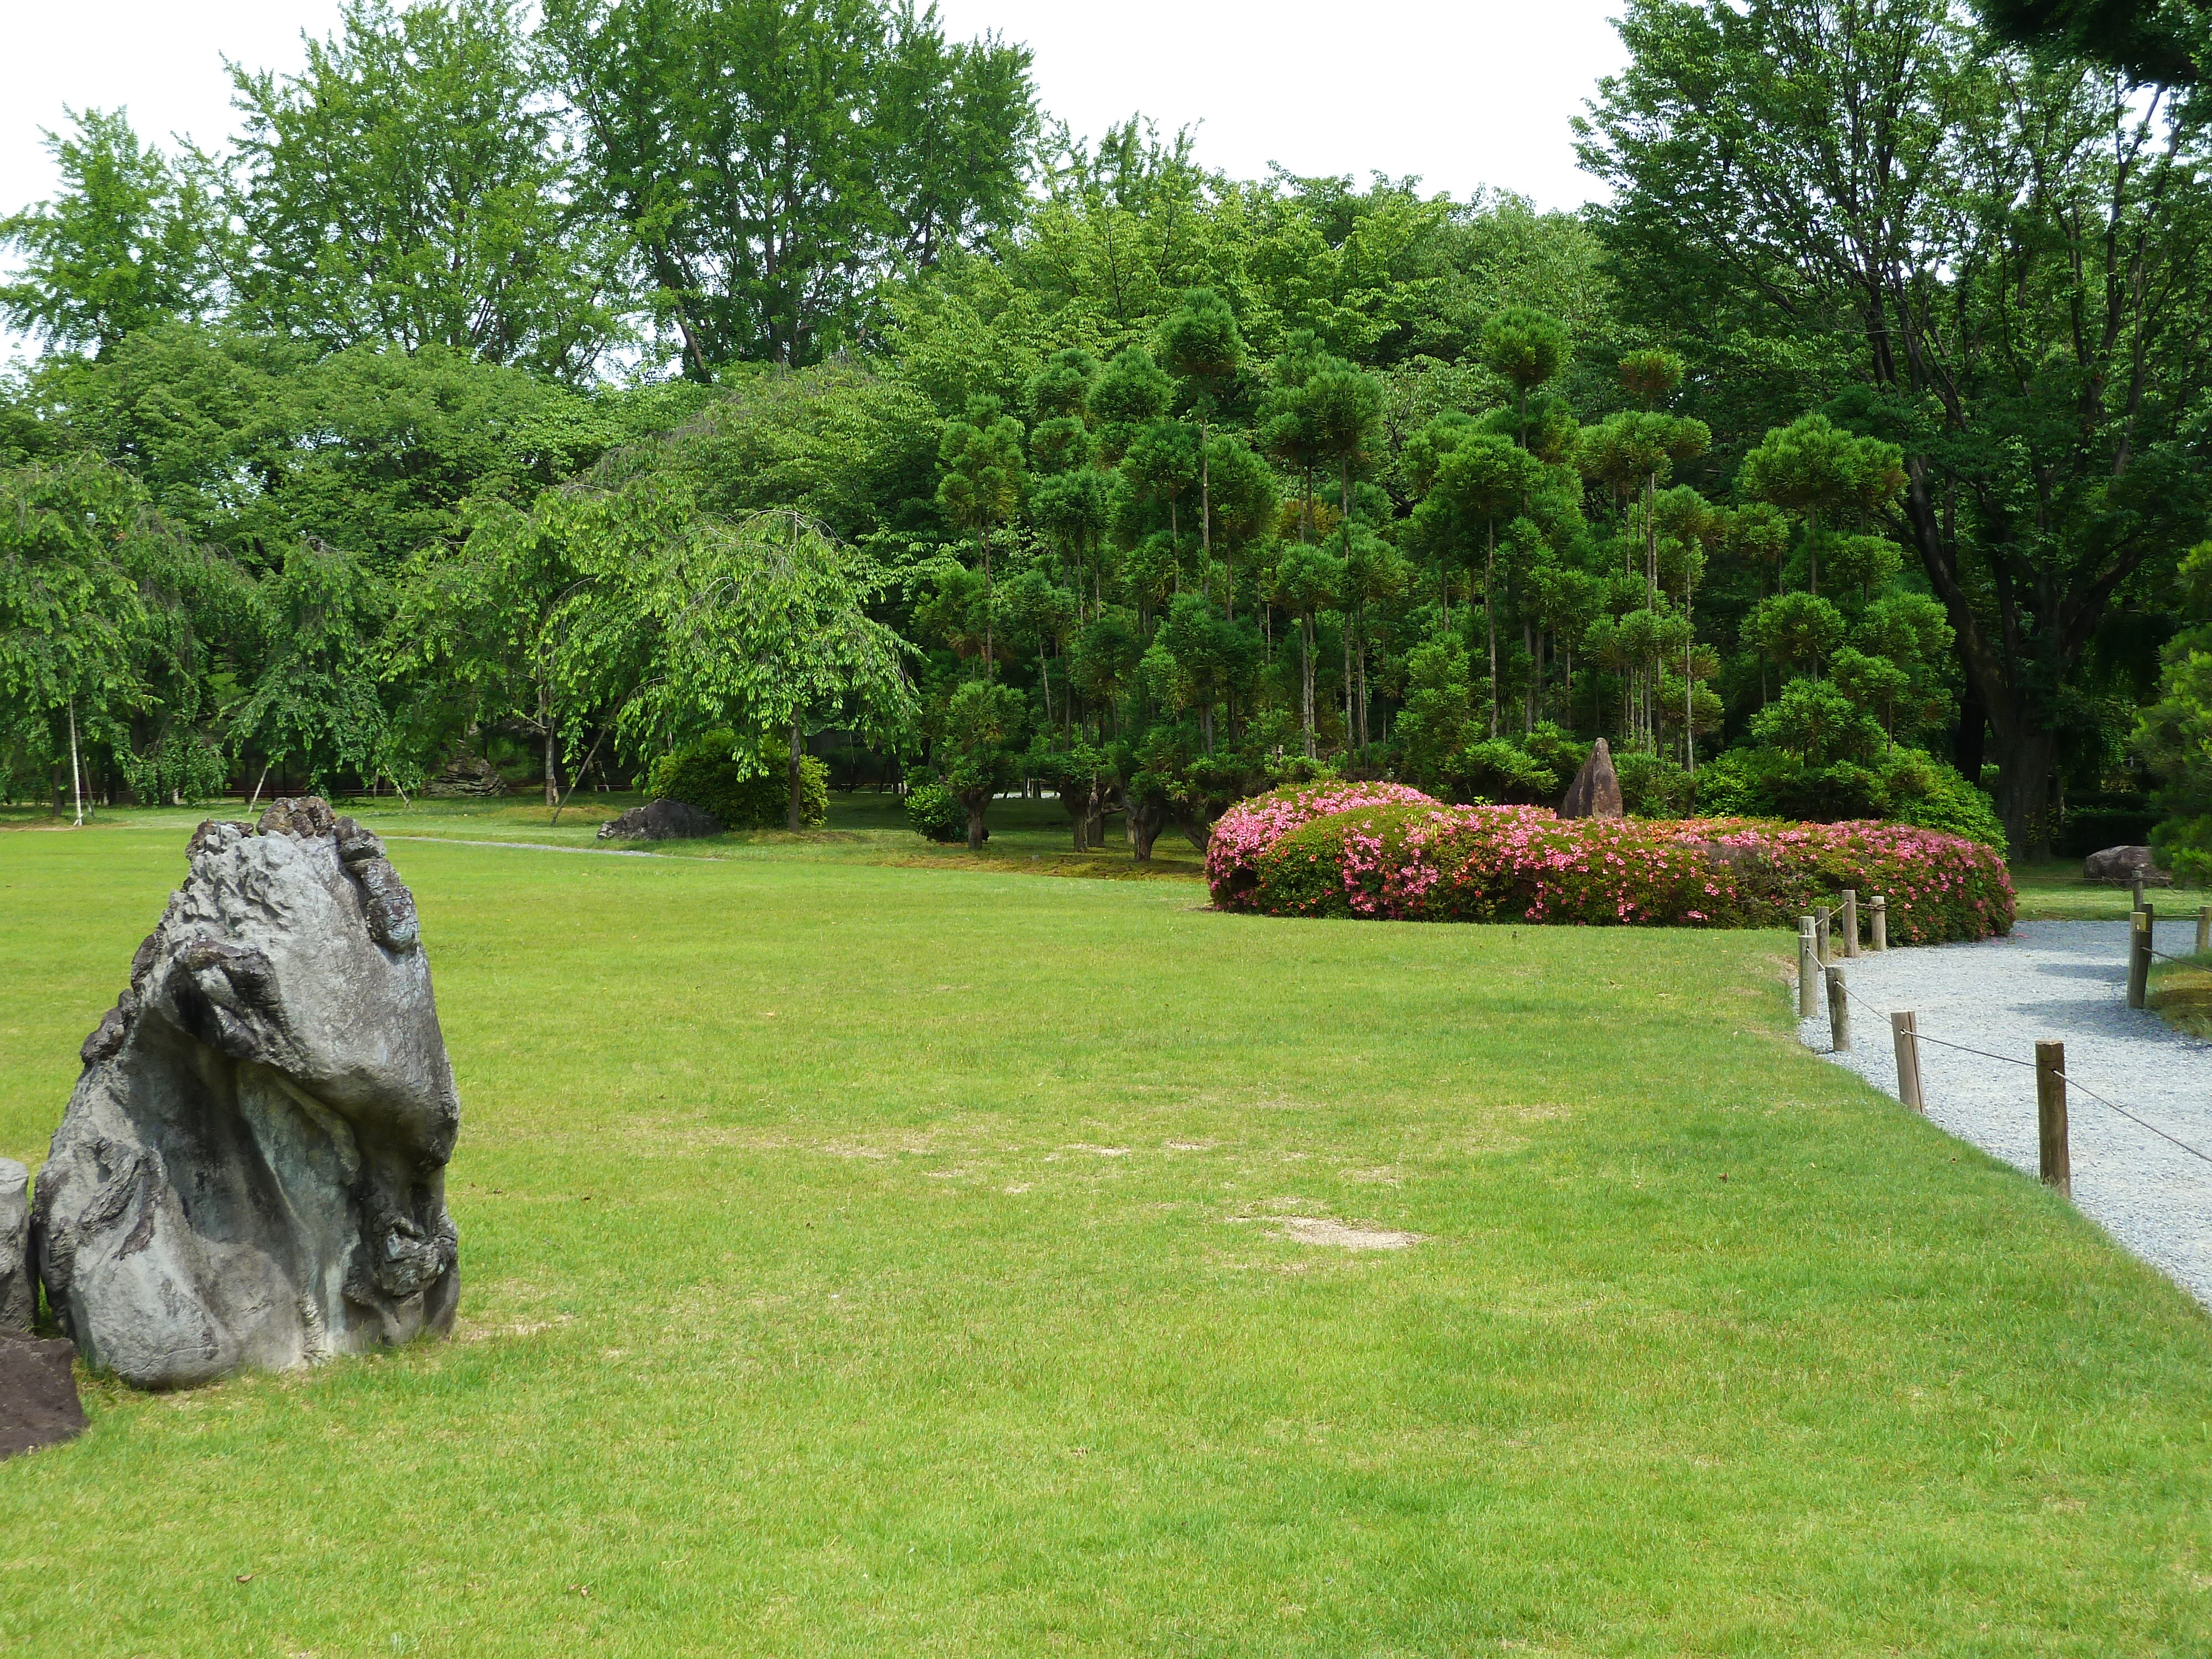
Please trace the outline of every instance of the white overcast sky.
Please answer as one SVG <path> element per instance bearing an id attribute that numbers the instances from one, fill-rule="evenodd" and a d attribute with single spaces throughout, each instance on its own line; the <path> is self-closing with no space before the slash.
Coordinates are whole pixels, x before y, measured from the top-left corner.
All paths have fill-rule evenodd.
<path id="1" fill-rule="evenodd" d="M 1546 208 L 1579 205 L 1595 188 L 1575 167 L 1570 123 L 1601 76 L 1618 69 L 1624 55 L 1609 22 L 1621 0 L 1119 0 L 1111 6 L 1073 6 L 1050 0 L 939 0 L 950 32 L 963 38 L 992 29 L 1031 45 L 1043 106 L 1084 134 L 1140 111 L 1166 131 L 1194 124 L 1201 161 L 1249 177 L 1278 161 L 1297 173 L 1410 174 L 1462 198 L 1483 185 L 1519 191 Z M 330 33 L 339 8 L 329 0 L 0 0 L 0 214 L 51 194 L 55 177 L 39 130 L 61 128 L 66 107 L 127 108 L 140 135 L 163 142 L 182 132 L 214 149 L 233 129 L 224 57 L 250 67 L 291 70 L 301 62 L 301 32 Z"/>

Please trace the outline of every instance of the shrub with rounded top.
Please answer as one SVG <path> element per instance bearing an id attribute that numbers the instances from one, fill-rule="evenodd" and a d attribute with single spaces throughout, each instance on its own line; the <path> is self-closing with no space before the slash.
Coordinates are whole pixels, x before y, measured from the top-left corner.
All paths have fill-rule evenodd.
<path id="1" fill-rule="evenodd" d="M 775 737 L 762 740 L 750 775 L 742 775 L 733 755 L 737 741 L 728 732 L 719 732 L 654 761 L 647 776 L 647 798 L 678 799 L 717 817 L 727 830 L 781 829 L 788 825 L 789 787 L 787 740 Z M 803 756 L 800 762 L 801 822 L 805 827 L 817 827 L 827 821 L 828 767 L 813 756 Z"/>
<path id="2" fill-rule="evenodd" d="M 1241 804 L 1218 823 L 1208 859 L 1208 879 L 1218 907 L 1268 914 L 1419 920 L 1710 927 L 1783 927 L 1847 889 L 1886 895 L 1892 941 L 1914 945 L 2009 932 L 2014 897 L 2002 861 L 1990 848 L 1957 836 L 1893 823 L 1802 824 L 1744 819 L 1633 820 L 1562 819 L 1541 807 L 1452 807 L 1392 786 L 1352 786 L 1398 791 L 1393 797 L 1312 810 L 1327 803 L 1288 790 Z"/>

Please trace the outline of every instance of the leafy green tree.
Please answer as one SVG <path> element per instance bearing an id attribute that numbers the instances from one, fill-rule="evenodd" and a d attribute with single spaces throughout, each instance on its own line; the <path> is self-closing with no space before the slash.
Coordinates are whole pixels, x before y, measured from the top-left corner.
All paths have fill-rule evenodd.
<path id="1" fill-rule="evenodd" d="M 1763 363 L 1784 369 L 1798 407 L 1827 405 L 1835 423 L 1899 446 L 1905 486 L 1881 524 L 1911 549 L 1952 626 L 1966 693 L 1956 750 L 1962 772 L 1978 775 L 1985 729 L 1998 758 L 1997 802 L 2011 845 L 2030 857 L 2046 845 L 2067 695 L 2117 595 L 2170 568 L 2212 520 L 2212 489 L 2185 454 L 2212 371 L 2197 342 L 2212 284 L 2203 252 L 2212 200 L 2203 125 L 2170 98 L 2059 56 L 2017 54 L 1975 29 L 1949 0 L 1887 0 L 1832 9 L 1765 0 L 1634 1 L 1621 24 L 1630 65 L 1602 85 L 1584 131 L 1582 158 L 1614 191 L 1595 219 L 1645 325 L 1717 370 L 1712 395 L 1746 401 L 1753 379 L 1724 371 Z M 1686 157 L 1729 157 L 1728 188 Z"/>
<path id="2" fill-rule="evenodd" d="M 1422 787 L 1432 787 L 1443 781 L 1474 733 L 1466 653 L 1455 639 L 1431 641 L 1415 647 L 1407 657 L 1407 695 L 1393 731 L 1404 775 Z"/>
<path id="3" fill-rule="evenodd" d="M 144 618 L 138 587 L 117 545 L 134 532 L 144 507 L 143 497 L 125 476 L 91 457 L 77 457 L 54 467 L 33 465 L 0 474 L 0 726 L 19 742 L 29 735 L 42 753 L 65 752 L 78 823 L 82 823 L 86 792 L 82 749 L 87 727 L 111 736 L 142 690 L 133 652 Z"/>
<path id="4" fill-rule="evenodd" d="M 1172 396 L 1173 382 L 1143 349 L 1131 345 L 1115 356 L 1091 389 L 1088 411 L 1097 421 L 1103 459 L 1117 465 L 1133 443 L 1165 415 Z"/>
<path id="5" fill-rule="evenodd" d="M 63 185 L 56 197 L 0 220 L 0 246 L 15 248 L 22 262 L 13 280 L 0 283 L 0 320 L 64 349 L 106 356 L 132 331 L 163 321 L 198 319 L 211 310 L 216 300 L 226 227 L 210 186 L 210 164 L 195 154 L 173 163 L 152 145 L 142 145 L 123 111 L 69 112 L 76 130 L 71 135 L 44 134 Z"/>
<path id="6" fill-rule="evenodd" d="M 1845 620 L 1830 602 L 1802 591 L 1776 595 L 1761 601 L 1745 619 L 1741 633 L 1745 645 L 1790 669 L 1818 682 L 1823 663 L 1845 640 Z"/>
<path id="7" fill-rule="evenodd" d="M 1301 481 L 1300 540 L 1306 543 L 1316 539 L 1314 479 L 1330 455 L 1329 430 L 1324 421 L 1327 405 L 1311 386 L 1316 377 L 1345 372 L 1350 366 L 1321 350 L 1316 337 L 1309 330 L 1292 334 L 1285 349 L 1275 362 L 1272 385 L 1259 410 L 1259 439 L 1265 451 L 1293 469 Z"/>
<path id="8" fill-rule="evenodd" d="M 1757 714 L 1751 724 L 1753 735 L 1760 742 L 1795 756 L 1814 767 L 1840 760 L 1863 760 L 1880 744 L 1881 731 L 1836 684 L 1801 678 L 1791 681 L 1776 701 Z"/>
<path id="9" fill-rule="evenodd" d="M 229 198 L 247 246 L 236 283 L 239 314 L 252 324 L 332 349 L 367 343 L 412 352 L 429 344 L 581 380 L 621 337 L 620 242 L 582 217 L 574 202 L 579 180 L 542 94 L 514 0 L 423 0 L 395 11 L 387 0 L 347 0 L 336 36 L 307 42 L 307 66 L 295 76 L 234 69 L 237 102 L 246 117 L 238 156 L 243 183 Z"/>
<path id="10" fill-rule="evenodd" d="M 986 816 L 992 799 L 1019 780 L 1019 744 L 1027 718 L 1022 698 L 1017 690 L 1004 684 L 970 681 L 954 691 L 944 717 L 943 731 L 933 750 L 942 780 L 967 812 L 969 850 L 980 851 L 987 835 Z"/>
<path id="11" fill-rule="evenodd" d="M 1137 430 L 1129 441 L 1121 463 L 1121 473 L 1130 486 L 1129 502 L 1166 514 L 1170 555 L 1179 573 L 1182 556 L 1180 538 L 1181 504 L 1200 479 L 1201 459 L 1194 434 L 1183 422 L 1161 418 Z"/>
<path id="12" fill-rule="evenodd" d="M 787 510 L 758 514 L 734 526 L 704 522 L 657 562 L 646 598 L 659 635 L 653 676 L 636 696 L 641 726 L 670 746 L 682 736 L 726 727 L 744 733 L 787 736 L 788 829 L 801 829 L 805 732 L 834 726 L 884 738 L 898 736 L 913 719 L 913 697 L 903 665 L 908 647 L 867 612 L 877 590 L 874 570 L 805 515 Z"/>
<path id="13" fill-rule="evenodd" d="M 1237 374 L 1245 349 L 1234 313 L 1227 301 L 1209 289 L 1195 289 L 1185 293 L 1182 305 L 1164 321 L 1160 333 L 1161 355 L 1169 372 L 1188 384 L 1200 428 L 1198 446 L 1202 558 L 1211 565 L 1212 523 L 1210 468 L 1212 425 L 1224 387 Z"/>
<path id="14" fill-rule="evenodd" d="M 2008 41 L 2081 57 L 2123 72 L 2138 81 L 2177 87 L 2197 85 L 2204 75 L 2212 27 L 2204 8 L 2188 0 L 1978 0 L 1978 9 L 1995 34 Z"/>
<path id="15" fill-rule="evenodd" d="M 366 781 L 389 775 L 404 786 L 416 770 L 399 750 L 398 728 L 384 688 L 382 638 L 394 603 L 390 586 L 357 556 L 325 544 L 309 544 L 293 548 L 265 592 L 266 631 L 270 645 L 246 694 L 228 714 L 233 742 L 241 756 L 250 750 L 263 757 L 262 780 L 270 770 L 298 768 L 327 793 L 335 777 L 349 769 Z"/>
<path id="16" fill-rule="evenodd" d="M 991 36 L 963 45 L 949 44 L 933 8 L 887 7 L 872 0 L 547 0 L 539 35 L 546 59 L 580 122 L 587 164 L 580 204 L 630 239 L 649 286 L 649 303 L 688 376 L 704 381 L 733 361 L 809 363 L 856 337 L 867 294 L 888 271 L 930 264 L 953 250 L 974 247 L 1019 216 L 1036 122 L 1027 49 Z"/>
<path id="17" fill-rule="evenodd" d="M 1528 306 L 1514 306 L 1498 312 L 1483 325 L 1480 350 L 1482 364 L 1513 388 L 1517 402 L 1516 440 L 1526 447 L 1529 395 L 1559 374 L 1567 354 L 1566 331 L 1556 319 Z"/>
<path id="18" fill-rule="evenodd" d="M 1877 718 L 1882 726 L 1887 746 L 1894 746 L 1900 702 L 1910 694 L 1912 681 L 1907 672 L 1887 658 L 1870 655 L 1847 646 L 1837 650 L 1830 662 L 1830 678 L 1854 707 Z"/>
<path id="19" fill-rule="evenodd" d="M 1316 710 L 1315 689 L 1316 627 L 1318 612 L 1339 604 L 1345 581 L 1344 560 L 1321 548 L 1302 544 L 1286 550 L 1276 568 L 1273 598 L 1297 620 L 1300 630 L 1301 722 L 1306 759 L 1316 758 Z"/>
<path id="20" fill-rule="evenodd" d="M 1834 426 L 1825 416 L 1816 413 L 1766 434 L 1759 445 L 1746 454 L 1739 477 L 1739 488 L 1754 499 L 1805 517 L 1811 593 L 1818 596 L 1822 518 L 1863 523 L 1893 502 L 1905 483 L 1901 451 L 1895 445 L 1858 436 Z M 1853 575 L 1865 574 L 1879 559 L 1846 556 Z"/>
<path id="21" fill-rule="evenodd" d="M 1233 621 L 1237 598 L 1237 569 L 1239 555 L 1272 533 L 1280 508 L 1280 491 L 1276 474 L 1241 437 L 1224 433 L 1214 434 L 1207 452 L 1212 482 L 1209 518 L 1219 538 L 1226 567 L 1223 597 L 1224 615 Z"/>
<path id="22" fill-rule="evenodd" d="M 995 675 L 995 654 L 992 626 L 992 538 L 994 529 L 1010 528 L 1019 510 L 1025 476 L 1023 434 L 1019 421 L 998 413 L 994 401 L 983 398 L 970 407 L 969 420 L 947 422 L 939 447 L 942 473 L 938 488 L 938 502 L 951 521 L 978 537 L 984 580 L 985 629 L 983 655 L 986 680 Z"/>
<path id="23" fill-rule="evenodd" d="M 1491 684 L 1488 736 L 1498 736 L 1498 717 L 1496 569 L 1498 524 L 1522 514 L 1541 482 L 1542 465 L 1531 453 L 1496 434 L 1483 433 L 1473 435 L 1442 459 L 1431 494 L 1451 522 L 1459 526 L 1462 547 L 1470 544 L 1474 529 L 1480 526 L 1484 552 L 1483 577 Z"/>

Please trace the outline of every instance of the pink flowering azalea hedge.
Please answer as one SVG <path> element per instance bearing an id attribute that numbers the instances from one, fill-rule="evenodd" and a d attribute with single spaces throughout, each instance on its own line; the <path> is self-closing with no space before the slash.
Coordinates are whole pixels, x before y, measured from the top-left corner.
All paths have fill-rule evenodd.
<path id="1" fill-rule="evenodd" d="M 1209 884 L 1218 907 L 1281 915 L 1358 916 L 1416 920 L 1729 927 L 1794 927 L 1796 918 L 1849 888 L 1887 896 L 1888 936 L 1894 944 L 1934 943 L 2010 932 L 2014 895 L 2001 858 L 1984 845 L 1937 831 L 1886 822 L 1797 823 L 1746 819 L 1626 820 L 1562 819 L 1542 807 L 1445 805 L 1399 785 L 1307 785 L 1240 803 L 1217 823 L 1206 860 Z"/>

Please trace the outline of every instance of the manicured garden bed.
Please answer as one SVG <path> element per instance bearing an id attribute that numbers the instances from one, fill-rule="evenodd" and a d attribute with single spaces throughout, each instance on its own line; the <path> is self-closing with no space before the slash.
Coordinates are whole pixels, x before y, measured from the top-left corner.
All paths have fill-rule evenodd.
<path id="1" fill-rule="evenodd" d="M 2010 931 L 2014 896 L 2002 859 L 1986 846 L 1937 831 L 1891 823 L 1797 823 L 1754 819 L 1565 819 L 1541 807 L 1445 805 L 1401 785 L 1329 782 L 1281 790 L 1237 805 L 1217 824 L 1207 859 L 1207 882 L 1218 908 L 1274 915 L 1443 921 L 1736 927 L 1782 926 L 1847 890 L 1886 896 L 1890 940 L 1906 945 L 1980 938 Z"/>

